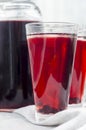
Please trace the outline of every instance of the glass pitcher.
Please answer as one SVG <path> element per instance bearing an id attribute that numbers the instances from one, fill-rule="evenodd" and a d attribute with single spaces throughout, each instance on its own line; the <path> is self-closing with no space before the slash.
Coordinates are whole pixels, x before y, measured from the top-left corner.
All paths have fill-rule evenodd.
<path id="1" fill-rule="evenodd" d="M 21 0 L 15 0 L 17 1 L 3 2 L 0 5 L 0 111 L 6 111 L 21 107 L 35 103 L 34 102 L 33 97 L 32 84 L 30 72 L 29 58 L 25 31 L 25 24 L 31 22 L 40 21 L 41 19 L 41 14 L 39 8 L 32 2 L 28 0 L 24 0 L 20 1 Z"/>

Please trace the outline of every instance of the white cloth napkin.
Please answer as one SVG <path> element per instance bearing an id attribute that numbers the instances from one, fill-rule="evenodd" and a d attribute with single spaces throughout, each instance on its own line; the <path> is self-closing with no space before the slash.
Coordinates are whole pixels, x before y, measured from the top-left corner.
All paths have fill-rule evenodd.
<path id="1" fill-rule="evenodd" d="M 17 109 L 13 112 L 12 113 L 0 112 L 0 130 L 17 130 L 15 129 L 20 130 L 36 130 L 34 129 L 41 130 L 86 130 L 86 109 L 85 107 L 77 106 L 78 107 L 73 106 L 69 106 L 68 109 L 57 113 L 54 115 L 53 115 L 45 120 L 38 122 L 36 121 L 35 116 L 35 107 L 33 106 L 28 106 L 26 107 Z"/>

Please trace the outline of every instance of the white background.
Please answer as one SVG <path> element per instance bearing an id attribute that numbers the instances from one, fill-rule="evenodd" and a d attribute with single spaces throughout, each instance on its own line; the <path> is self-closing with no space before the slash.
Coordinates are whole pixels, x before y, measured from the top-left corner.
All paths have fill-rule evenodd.
<path id="1" fill-rule="evenodd" d="M 36 1 L 40 8 L 43 16 L 43 20 L 46 21 L 60 21 L 73 22 L 81 24 L 86 24 L 86 0 L 33 0 Z"/>

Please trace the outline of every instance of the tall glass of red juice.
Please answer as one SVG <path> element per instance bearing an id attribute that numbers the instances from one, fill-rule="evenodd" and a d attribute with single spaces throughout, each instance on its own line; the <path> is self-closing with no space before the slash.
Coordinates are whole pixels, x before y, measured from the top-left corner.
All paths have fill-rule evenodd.
<path id="1" fill-rule="evenodd" d="M 49 116 L 53 114 L 62 110 L 66 109 L 68 104 L 69 90 L 69 86 L 71 79 L 71 75 L 73 62 L 74 52 L 75 54 L 77 27 L 75 24 L 67 23 L 51 23 L 47 22 L 49 23 L 35 23 L 27 24 L 26 26 L 26 30 L 28 46 L 29 53 L 30 59 L 31 72 L 33 88 L 35 105 L 36 107 L 36 118 L 37 120 L 44 119 Z"/>
<path id="2" fill-rule="evenodd" d="M 75 104 L 82 103 L 82 100 L 84 96 L 85 81 L 86 77 L 86 35 L 85 37 L 86 33 L 86 30 L 82 30 L 84 29 L 80 30 L 79 34 L 78 32 L 77 44 L 75 56 L 74 66 L 73 71 L 72 82 L 70 92 L 69 104 Z"/>

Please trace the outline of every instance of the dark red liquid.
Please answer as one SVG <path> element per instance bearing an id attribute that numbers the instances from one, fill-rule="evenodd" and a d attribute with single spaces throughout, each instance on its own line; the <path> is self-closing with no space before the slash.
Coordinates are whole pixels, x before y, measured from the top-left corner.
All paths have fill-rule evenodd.
<path id="1" fill-rule="evenodd" d="M 65 109 L 67 106 L 68 100 L 69 84 L 69 80 L 71 75 L 71 71 L 72 67 L 73 57 L 75 45 L 74 40 L 75 36 L 74 35 L 62 34 L 38 34 L 40 35 L 35 35 L 29 36 L 28 41 L 28 45 L 30 58 L 31 70 L 33 87 L 35 103 L 38 111 L 42 113 L 55 113 L 58 111 Z"/>
<path id="2" fill-rule="evenodd" d="M 77 44 L 76 52 L 74 65 L 73 74 L 72 83 L 71 87 L 70 98 L 69 102 L 70 104 L 75 103 L 80 103 L 81 102 L 84 90 L 84 86 L 86 73 L 86 40 L 82 39 L 78 39 Z"/>
<path id="3" fill-rule="evenodd" d="M 26 37 L 25 24 L 29 22 L 30 21 L 0 21 L 0 109 L 15 108 L 28 105 L 31 104 L 33 104 L 32 84 L 31 80 L 29 63 L 28 50 L 26 39 Z"/>

